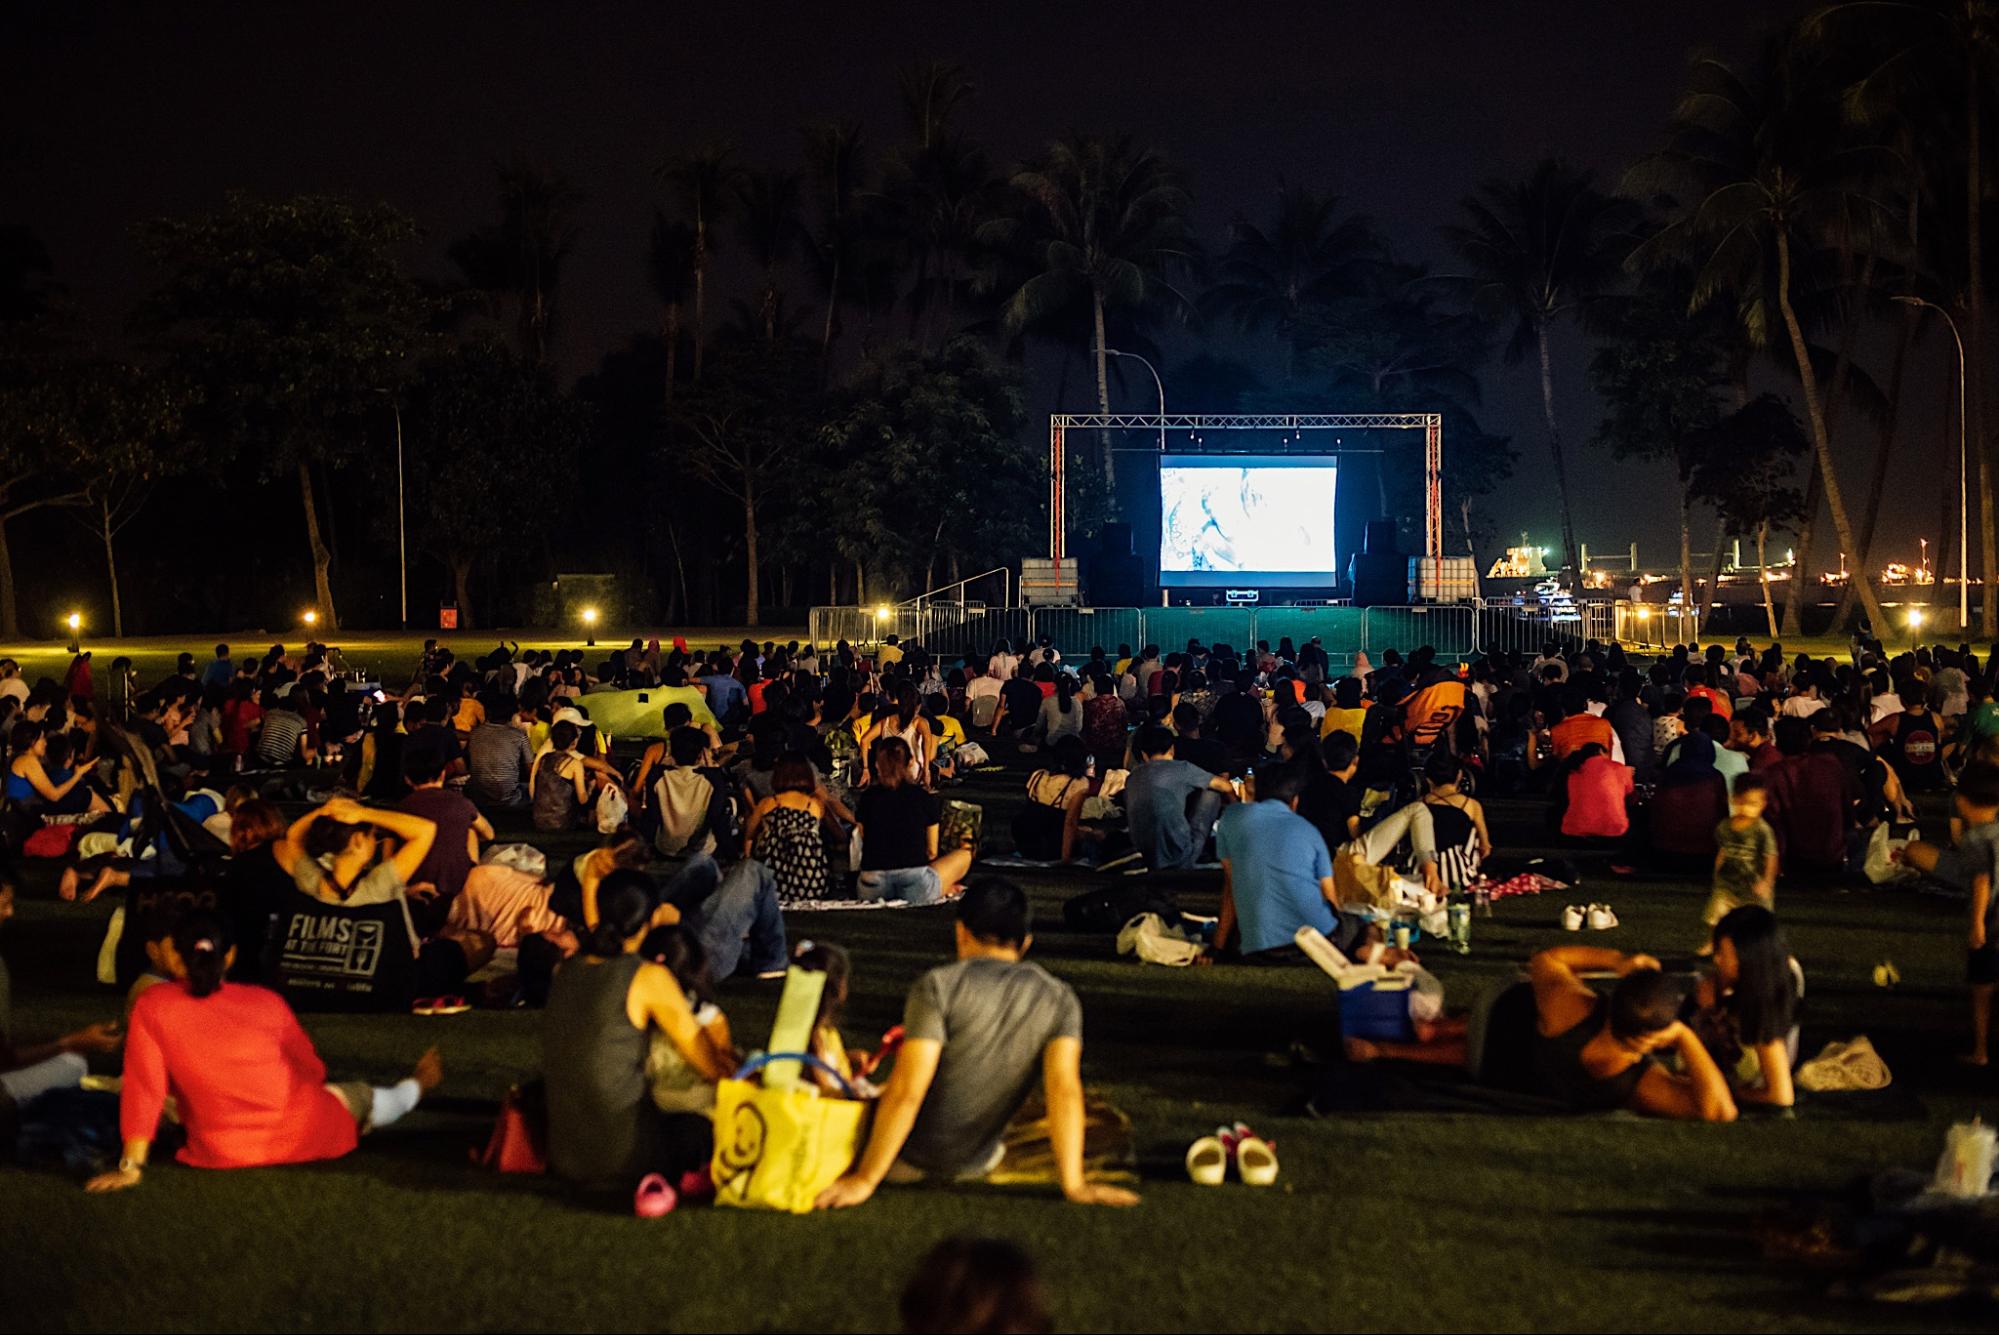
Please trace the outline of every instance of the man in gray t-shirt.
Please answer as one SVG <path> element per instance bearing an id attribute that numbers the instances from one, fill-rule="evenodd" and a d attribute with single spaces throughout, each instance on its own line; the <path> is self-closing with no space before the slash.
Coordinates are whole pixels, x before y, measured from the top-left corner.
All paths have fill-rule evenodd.
<path id="1" fill-rule="evenodd" d="M 1001 1133 L 1029 1096 L 1037 1075 L 1042 1080 L 1058 1180 L 1067 1199 L 1082 1204 L 1131 1205 L 1139 1198 L 1127 1190 L 1087 1181 L 1083 1172 L 1084 1105 L 1080 1069 L 1082 1019 L 1080 1004 L 1071 987 L 1021 958 L 1031 943 L 1031 912 L 1024 892 L 1006 879 L 984 878 L 970 885 L 959 905 L 956 933 L 958 962 L 929 971 L 913 987 L 906 1004 L 904 1041 L 877 1110 L 869 1142 L 854 1169 L 819 1196 L 819 1208 L 844 1208 L 865 1202 L 884 1180 L 984 1177 L 998 1168 L 1002 1157 Z"/>
<path id="2" fill-rule="evenodd" d="M 1234 790 L 1229 780 L 1174 757 L 1175 736 L 1161 725 L 1150 725 L 1140 730 L 1133 745 L 1140 762 L 1129 774 L 1123 797 L 1131 840 L 1154 871 L 1192 867 L 1198 860 L 1227 798 Z"/>

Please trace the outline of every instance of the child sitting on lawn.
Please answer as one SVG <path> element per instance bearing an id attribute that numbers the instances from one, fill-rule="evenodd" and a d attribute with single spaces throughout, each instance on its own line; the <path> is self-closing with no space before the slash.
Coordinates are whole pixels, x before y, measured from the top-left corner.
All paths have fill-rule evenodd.
<path id="1" fill-rule="evenodd" d="M 848 952 L 839 945 L 802 942 L 791 961 L 796 968 L 824 973 L 826 977 L 812 1033 L 810 1052 L 866 1097 L 872 1097 L 879 1091 L 857 1073 L 867 1063 L 868 1053 L 847 1049 L 839 1026 L 851 991 L 851 962 Z M 811 1075 L 823 1095 L 844 1097 L 845 1089 L 823 1071 L 814 1070 Z"/>
<path id="2" fill-rule="evenodd" d="M 1730 815 L 1715 828 L 1717 851 L 1713 871 L 1712 891 L 1702 917 L 1710 930 L 1734 909 L 1753 906 L 1773 908 L 1775 885 L 1779 870 L 1778 844 L 1773 829 L 1763 818 L 1768 795 L 1765 780 L 1761 773 L 1746 773 L 1734 779 Z M 1697 953 L 1705 957 L 1714 951 L 1711 939 L 1700 946 Z"/>
<path id="3" fill-rule="evenodd" d="M 639 950 L 641 957 L 669 970 L 692 1006 L 695 1031 L 691 1034 L 672 1034 L 662 1030 L 654 1030 L 645 1067 L 653 1103 L 663 1114 L 693 1113 L 712 1117 L 717 1085 L 703 1070 L 732 1070 L 738 1064 L 728 1022 L 715 1002 L 704 951 L 697 935 L 679 926 L 654 927 Z M 704 1050 L 698 1053 L 684 1052 L 681 1045 L 690 1043 Z"/>

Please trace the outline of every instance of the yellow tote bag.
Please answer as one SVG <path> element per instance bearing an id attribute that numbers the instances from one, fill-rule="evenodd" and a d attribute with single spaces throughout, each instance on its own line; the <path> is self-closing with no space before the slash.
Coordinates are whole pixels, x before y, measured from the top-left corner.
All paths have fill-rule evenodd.
<path id="1" fill-rule="evenodd" d="M 715 1146 L 711 1170 L 718 1205 L 806 1214 L 812 1210 L 816 1197 L 849 1169 L 860 1150 L 862 1127 L 870 1105 L 856 1098 L 821 1097 L 803 1084 L 784 1090 L 766 1089 L 754 1076 L 759 1069 L 773 1061 L 795 1061 L 830 1073 L 830 1068 L 807 1054 L 772 1054 L 749 1061 L 735 1076 L 718 1084 L 714 1120 Z"/>

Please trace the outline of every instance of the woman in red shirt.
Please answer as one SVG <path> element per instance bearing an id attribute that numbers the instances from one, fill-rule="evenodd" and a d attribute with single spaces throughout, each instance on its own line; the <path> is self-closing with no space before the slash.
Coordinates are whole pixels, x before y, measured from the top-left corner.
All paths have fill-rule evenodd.
<path id="1" fill-rule="evenodd" d="M 129 1018 L 121 1098 L 122 1157 L 117 1168 L 90 1179 L 86 1190 L 106 1193 L 140 1183 L 167 1092 L 175 1094 L 188 1142 L 176 1157 L 188 1166 L 208 1168 L 258 1167 L 338 1158 L 355 1148 L 359 1134 L 400 1119 L 442 1078 L 441 1060 L 434 1046 L 422 1056 L 410 1077 L 389 1088 L 327 1083 L 325 1067 L 283 997 L 265 988 L 223 981 L 236 954 L 226 920 L 209 912 L 187 914 L 161 948 L 162 964 L 175 981 L 147 989 L 133 1005 Z"/>
<path id="2" fill-rule="evenodd" d="M 1565 765 L 1566 804 L 1559 831 L 1566 837 L 1594 840 L 1622 839 L 1630 829 L 1627 802 L 1634 789 L 1632 768 L 1611 760 L 1601 746 L 1593 743 L 1583 746 Z"/>

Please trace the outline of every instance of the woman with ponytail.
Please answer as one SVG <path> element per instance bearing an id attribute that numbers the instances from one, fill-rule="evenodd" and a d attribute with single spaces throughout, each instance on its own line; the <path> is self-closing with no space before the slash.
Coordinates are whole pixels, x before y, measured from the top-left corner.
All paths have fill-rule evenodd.
<path id="1" fill-rule="evenodd" d="M 325 1066 L 283 997 L 264 988 L 225 981 L 236 954 L 230 923 L 221 915 L 199 910 L 184 917 L 161 947 L 161 963 L 173 981 L 147 989 L 132 1006 L 126 1043 L 120 1117 L 124 1151 L 117 1168 L 91 1179 L 86 1189 L 101 1193 L 139 1185 L 168 1090 L 175 1095 L 188 1142 L 176 1157 L 191 1167 L 238 1169 L 340 1158 L 354 1148 L 359 1134 L 399 1120 L 443 1077 L 437 1048 L 426 1051 L 409 1077 L 390 1088 L 373 1088 L 361 1083 L 328 1084 Z"/>
<path id="2" fill-rule="evenodd" d="M 861 753 L 871 775 L 877 768 L 874 753 L 889 741 L 901 741 L 904 766 L 910 779 L 927 790 L 931 785 L 929 762 L 935 750 L 936 740 L 929 722 L 920 712 L 920 696 L 915 684 L 905 679 L 884 692 L 886 699 L 860 743 Z"/>
<path id="3" fill-rule="evenodd" d="M 663 1113 L 653 1102 L 646 1069 L 654 1033 L 663 1035 L 693 1076 L 712 1084 L 733 1073 L 734 1061 L 697 1017 L 696 1004 L 670 968 L 646 959 L 640 949 L 660 915 L 658 888 L 643 872 L 617 869 L 604 876 L 595 893 L 595 921 L 579 953 L 557 968 L 549 992 L 543 1027 L 544 1072 L 548 1118 L 548 1161 L 551 1172 L 575 1184 L 628 1190 L 650 1172 L 674 1175 L 706 1165 L 712 1149 L 712 1125 L 706 1116 L 691 1112 Z"/>

